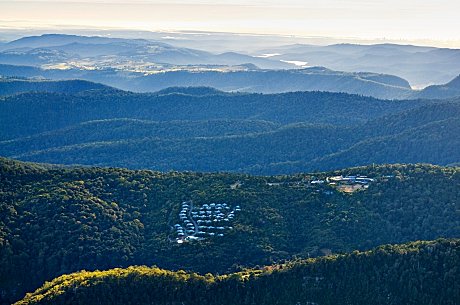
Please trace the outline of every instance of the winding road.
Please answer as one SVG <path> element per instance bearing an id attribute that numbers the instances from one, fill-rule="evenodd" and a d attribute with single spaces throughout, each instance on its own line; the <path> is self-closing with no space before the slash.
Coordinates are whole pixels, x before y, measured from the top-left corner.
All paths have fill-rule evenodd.
<path id="1" fill-rule="evenodd" d="M 191 213 L 193 209 L 193 201 L 189 200 L 191 201 L 188 202 L 190 205 L 187 215 L 189 219 L 192 223 L 194 225 L 195 233 L 191 235 L 186 234 L 188 235 L 186 236 L 194 236 L 199 232 L 198 225 L 194 219 L 193 218 Z"/>

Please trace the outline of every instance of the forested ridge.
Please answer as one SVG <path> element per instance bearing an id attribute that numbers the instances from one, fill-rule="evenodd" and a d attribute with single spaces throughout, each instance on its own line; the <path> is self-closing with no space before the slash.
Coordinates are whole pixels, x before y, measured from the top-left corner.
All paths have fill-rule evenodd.
<path id="1" fill-rule="evenodd" d="M 86 121 L 116 118 L 127 118 L 160 121 L 189 120 L 193 121 L 227 119 L 252 119 L 265 120 L 285 124 L 303 122 L 351 125 L 384 115 L 421 106 L 426 103 L 419 101 L 394 101 L 380 100 L 368 97 L 340 93 L 318 92 L 295 92 L 279 94 L 256 94 L 222 93 L 202 95 L 197 94 L 192 87 L 189 94 L 183 91 L 164 94 L 159 93 L 141 94 L 121 91 L 105 90 L 89 91 L 72 94 L 45 92 L 31 92 L 0 98 L 1 139 L 5 140 L 70 126 Z M 8 116 L 13 112 L 18 114 L 14 117 Z M 18 123 L 18 118 L 23 120 L 22 124 Z"/>
<path id="2" fill-rule="evenodd" d="M 84 271 L 60 277 L 44 285 L 15 304 L 18 305 L 47 304 L 111 304 L 213 304 L 217 305 L 246 304 L 318 304 L 322 305 L 349 304 L 379 304 L 456 305 L 460 297 L 460 243 L 458 239 L 442 239 L 428 242 L 415 242 L 399 245 L 387 245 L 365 252 L 356 251 L 352 253 L 293 262 L 218 276 L 208 274 L 204 276 L 193 273 L 167 271 L 154 267 L 133 267 L 91 272 Z"/>
<path id="3" fill-rule="evenodd" d="M 113 90 L 86 91 L 74 94 L 46 93 L 25 93 L 0 99 L 0 155 L 26 161 L 53 163 L 124 167 L 138 169 L 214 172 L 219 171 L 269 175 L 333 169 L 377 163 L 430 163 L 442 165 L 456 164 L 460 161 L 459 134 L 460 100 L 422 100 L 388 101 L 353 95 L 319 92 L 300 92 L 270 95 L 220 92 L 211 88 L 171 88 L 152 94 L 138 94 Z"/>
<path id="4" fill-rule="evenodd" d="M 312 257 L 325 254 L 368 249 L 382 244 L 460 236 L 459 201 L 460 177 L 458 168 L 427 165 L 381 165 L 346 169 L 333 172 L 269 177 L 219 173 L 210 174 L 179 172 L 164 173 L 110 168 L 64 167 L 24 163 L 7 159 L 0 159 L 0 267 L 0 281 L 2 304 L 14 301 L 55 277 L 80 270 L 91 270 L 138 265 L 153 265 L 172 270 L 182 269 L 203 273 L 219 273 L 234 272 L 246 267 L 269 264 L 298 257 Z M 178 244 L 170 241 L 171 227 L 180 208 L 180 203 L 191 199 L 197 204 L 216 202 L 241 205 L 242 212 L 235 220 L 232 231 L 221 238 L 210 238 L 196 243 Z M 328 186 L 313 186 L 307 181 L 338 175 L 366 175 L 376 179 L 367 190 L 349 194 L 339 192 Z M 241 185 L 236 188 L 230 187 L 237 182 Z"/>
<path id="5" fill-rule="evenodd" d="M 10 77 L 2 77 L 0 74 L 0 96 L 5 95 L 12 95 L 27 92 L 48 92 L 71 93 L 76 93 L 89 90 L 93 90 L 110 89 L 107 86 L 92 82 L 77 79 L 73 80 L 65 80 L 57 81 L 38 79 L 33 79 Z"/>
<path id="6" fill-rule="evenodd" d="M 79 78 L 134 92 L 151 92 L 177 86 L 190 86 L 194 87 L 207 86 L 212 87 L 225 91 L 235 91 L 271 93 L 302 91 L 318 91 L 343 92 L 387 99 L 407 98 L 415 95 L 408 82 L 396 76 L 375 73 L 363 72 L 354 73 L 330 70 L 323 67 L 313 67 L 301 69 L 289 69 L 291 65 L 278 61 L 270 61 L 280 66 L 275 70 L 261 69 L 251 64 L 247 65 L 247 61 L 238 63 L 239 68 L 234 66 L 227 69 L 220 65 L 213 67 L 227 71 L 199 71 L 201 67 L 194 71 L 189 61 L 198 58 L 193 56 L 187 60 L 187 64 L 175 70 L 164 70 L 160 73 L 146 73 L 139 71 L 121 71 L 117 68 L 80 69 L 76 68 L 64 69 L 42 69 L 30 66 L 29 62 L 17 62 L 17 64 L 29 66 L 5 65 L 4 53 L 0 52 L 0 75 L 47 78 L 58 80 Z M 227 56 L 233 57 L 231 53 L 218 55 L 220 63 Z M 30 54 L 33 58 L 38 54 Z"/>

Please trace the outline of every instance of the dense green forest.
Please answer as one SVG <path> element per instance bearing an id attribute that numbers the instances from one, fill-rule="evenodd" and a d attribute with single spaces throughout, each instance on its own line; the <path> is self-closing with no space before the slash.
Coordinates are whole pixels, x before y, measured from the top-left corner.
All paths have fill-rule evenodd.
<path id="1" fill-rule="evenodd" d="M 0 138 L 0 305 L 156 304 L 161 305 L 381 305 L 460 305 L 460 75 L 447 83 L 416 90 L 402 77 L 375 72 L 398 62 L 410 76 L 436 80 L 421 83 L 442 83 L 454 76 L 456 50 L 386 44 L 366 46 L 347 44 L 325 46 L 283 45 L 279 51 L 248 53 L 204 51 L 217 39 L 205 34 L 201 50 L 185 47 L 197 37 L 187 34 L 190 38 L 169 40 L 182 46 L 150 40 L 54 34 L 28 37 L 0 44 Z M 313 63 L 321 58 L 331 67 L 343 61 L 371 65 L 374 72 L 340 72 Z M 292 67 L 306 57 L 309 67 Z M 220 34 L 221 48 L 227 45 L 225 35 Z M 363 71 L 355 67 L 342 71 Z M 3 63 L 32 65 L 14 66 Z"/>
<path id="2" fill-rule="evenodd" d="M 456 239 L 441 239 L 430 242 L 415 242 L 406 244 L 381 246 L 368 252 L 355 251 L 348 254 L 298 261 L 257 269 L 251 269 L 235 273 L 219 276 L 208 274 L 204 276 L 193 273 L 167 271 L 154 267 L 133 267 L 92 272 L 85 271 L 62 276 L 47 283 L 15 304 L 17 305 L 48 304 L 72 305 L 83 304 L 138 304 L 201 304 L 205 305 L 284 304 L 318 304 L 325 305 L 348 304 L 373 304 L 456 305 L 460 299 L 460 241 Z"/>
<path id="3" fill-rule="evenodd" d="M 8 155 L 22 160 L 55 163 L 126 167 L 135 169 L 146 168 L 165 171 L 172 170 L 187 170 L 211 172 L 216 171 L 230 171 L 257 174 L 271 174 L 296 173 L 308 170 L 324 170 L 376 163 L 411 163 L 424 162 L 436 164 L 454 164 L 460 160 L 460 137 L 460 117 L 453 117 L 413 128 L 408 128 L 402 132 L 385 136 L 369 137 L 352 128 L 343 128 L 327 125 L 296 124 L 261 133 L 237 134 L 244 133 L 245 127 L 261 129 L 276 126 L 265 122 L 242 121 L 185 122 L 175 125 L 184 127 L 170 137 L 160 138 L 160 132 L 152 126 L 159 125 L 166 125 L 164 132 L 169 135 L 175 124 L 158 124 L 151 122 L 142 122 L 143 128 L 137 128 L 138 122 L 124 121 L 119 129 L 115 129 L 117 121 L 92 122 L 73 129 L 0 143 L 0 148 L 10 150 Z M 200 132 L 200 127 L 210 126 L 202 133 L 211 133 L 222 131 L 235 134 L 225 136 L 178 138 L 187 134 Z M 156 132 L 156 137 L 141 137 L 133 139 L 119 138 L 126 135 L 125 131 L 131 135 L 145 132 L 149 134 Z M 111 125 L 111 129 L 100 129 L 100 132 L 87 132 L 87 127 L 94 131 L 94 125 Z M 56 141 L 70 144 L 56 147 Z M 97 137 L 99 141 L 87 143 L 93 137 Z M 234 125 L 235 129 L 225 129 Z M 188 129 L 191 125 L 197 127 Z"/>
<path id="4" fill-rule="evenodd" d="M 3 98 L 0 102 L 0 155 L 25 161 L 70 164 L 124 167 L 135 169 L 239 172 L 268 175 L 332 169 L 376 163 L 430 163 L 442 165 L 457 164 L 460 160 L 459 126 L 460 101 L 386 101 L 352 95 L 316 92 L 302 92 L 274 95 L 226 93 L 209 88 L 170 88 L 154 94 L 137 94 L 113 90 L 96 90 L 72 94 L 44 93 L 28 93 Z"/>
<path id="5" fill-rule="evenodd" d="M 72 94 L 37 92 L 19 94 L 0 99 L 0 140 L 6 140 L 65 127 L 88 121 L 105 119 L 126 118 L 159 121 L 188 120 L 192 121 L 225 119 L 252 120 L 264 120 L 284 124 L 304 122 L 337 124 L 349 126 L 388 114 L 414 108 L 427 103 L 420 101 L 389 101 L 354 95 L 323 92 L 298 92 L 279 94 L 262 94 L 222 93 L 202 95 L 196 95 L 193 87 L 190 94 L 185 92 L 161 94 L 163 93 L 141 94 L 120 91 L 106 90 L 91 91 Z M 17 116 L 9 116 L 14 112 Z"/>
<path id="6" fill-rule="evenodd" d="M 426 165 L 387 165 L 352 168 L 334 172 L 268 177 L 218 173 L 210 174 L 169 172 L 165 173 L 108 168 L 68 168 L 24 163 L 7 159 L 0 159 L 0 284 L 2 304 L 16 300 L 54 277 L 83 269 L 91 270 L 138 265 L 153 265 L 172 270 L 182 269 L 203 273 L 219 273 L 234 272 L 248 266 L 265 265 L 299 257 L 313 257 L 329 253 L 368 249 L 382 244 L 460 236 L 459 200 L 460 194 L 460 173 L 458 168 Z M 217 202 L 241 205 L 242 210 L 233 224 L 233 230 L 221 238 L 210 238 L 196 243 L 178 244 L 169 240 L 181 201 L 192 200 L 197 204 Z M 339 174 L 347 175 L 358 174 L 376 178 L 367 190 L 349 194 L 342 193 L 326 185 L 312 186 L 309 181 Z M 238 180 L 240 187 L 232 187 Z"/>

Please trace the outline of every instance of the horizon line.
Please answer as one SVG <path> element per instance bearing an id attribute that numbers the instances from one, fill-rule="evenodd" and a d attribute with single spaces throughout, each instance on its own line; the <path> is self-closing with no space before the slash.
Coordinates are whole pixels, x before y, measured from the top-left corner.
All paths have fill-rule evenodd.
<path id="1" fill-rule="evenodd" d="M 110 32 L 137 32 L 156 33 L 193 35 L 208 34 L 219 34 L 241 36 L 276 37 L 280 38 L 303 39 L 314 39 L 335 40 L 338 42 L 319 44 L 321 43 L 310 43 L 319 45 L 342 44 L 359 44 L 363 45 L 372 44 L 389 44 L 408 45 L 441 48 L 460 49 L 460 39 L 407 38 L 371 37 L 341 36 L 327 35 L 308 35 L 272 33 L 260 33 L 249 31 L 245 32 L 227 31 L 220 30 L 216 31 L 197 29 L 154 29 L 127 27 L 105 26 L 91 26 L 69 25 L 50 24 L 44 25 L 17 26 L 5 25 L 5 23 L 13 23 L 18 21 L 9 21 L 5 22 L 0 20 L 0 34 L 7 32 L 18 32 L 17 38 L 5 40 L 0 37 L 0 41 L 9 42 L 25 37 L 50 34 L 58 34 L 77 35 L 68 31 L 97 32 L 108 32 L 105 34 L 110 34 Z M 38 33 L 23 33 L 29 31 Z M 87 36 L 81 32 L 80 36 Z M 90 35 L 98 35 L 94 33 Z"/>

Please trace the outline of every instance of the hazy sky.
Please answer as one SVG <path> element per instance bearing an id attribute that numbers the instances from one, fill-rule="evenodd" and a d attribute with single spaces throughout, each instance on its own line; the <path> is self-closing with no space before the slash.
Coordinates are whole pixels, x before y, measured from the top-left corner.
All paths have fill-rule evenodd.
<path id="1" fill-rule="evenodd" d="M 266 0 L 246 1 L 234 0 L 226 1 L 222 0 L 208 1 L 195 0 L 185 1 L 169 1 L 141 0 L 137 1 L 109 0 L 22 0 L 10 1 L 0 0 L 0 27 L 6 28 L 31 27 L 91 27 L 139 29 L 156 31 L 161 30 L 195 30 L 296 35 L 307 36 L 350 37 L 370 39 L 410 39 L 451 40 L 453 45 L 460 45 L 460 0 L 321 0 L 317 1 L 303 0 L 286 0 L 282 1 Z"/>

